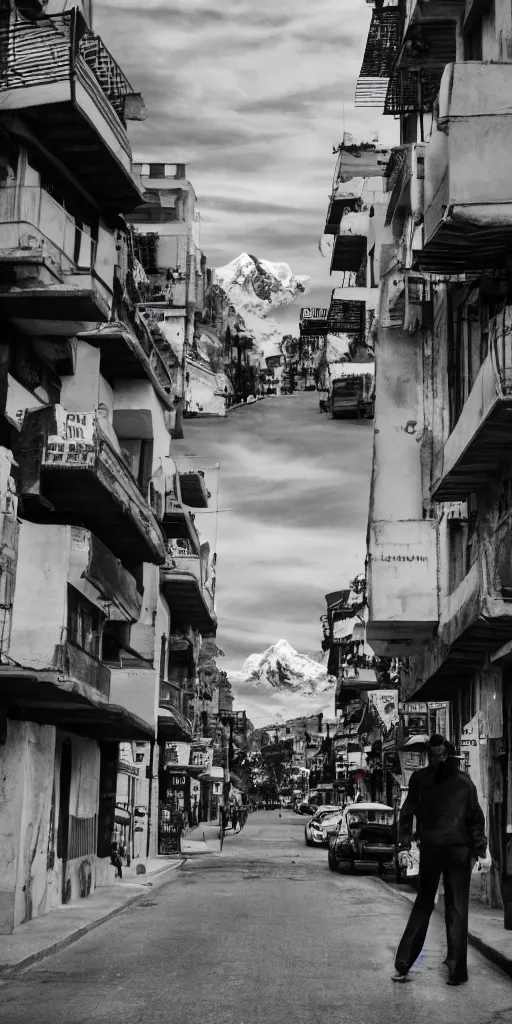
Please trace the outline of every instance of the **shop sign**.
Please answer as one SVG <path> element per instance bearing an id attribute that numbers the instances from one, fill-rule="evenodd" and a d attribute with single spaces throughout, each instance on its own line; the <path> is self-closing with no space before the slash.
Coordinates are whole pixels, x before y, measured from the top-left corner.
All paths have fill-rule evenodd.
<path id="1" fill-rule="evenodd" d="M 184 789 L 186 787 L 188 775 L 184 774 L 169 774 L 167 781 L 167 785 L 168 791 Z"/>
<path id="2" fill-rule="evenodd" d="M 415 703 L 407 702 L 400 702 L 399 707 L 399 711 L 404 714 L 427 714 L 428 708 L 427 703 L 423 703 L 419 702 Z"/>

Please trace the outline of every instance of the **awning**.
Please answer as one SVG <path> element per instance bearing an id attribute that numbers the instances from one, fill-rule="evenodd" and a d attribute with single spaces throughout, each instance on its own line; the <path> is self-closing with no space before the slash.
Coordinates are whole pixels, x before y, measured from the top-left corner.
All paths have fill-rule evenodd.
<path id="1" fill-rule="evenodd" d="M 110 703 L 108 699 L 90 685 L 66 678 L 60 673 L 48 671 L 37 671 L 0 665 L 0 704 L 8 718 L 42 724 L 51 724 L 74 733 L 99 740 L 121 741 L 128 740 L 145 740 L 154 738 L 154 730 L 151 725 L 121 706 Z"/>
<path id="2" fill-rule="evenodd" d="M 198 776 L 199 781 L 206 782 L 216 782 L 216 783 L 224 781 L 224 768 L 217 766 L 212 766 L 205 772 L 204 772 Z"/>
<path id="3" fill-rule="evenodd" d="M 193 731 L 191 722 L 177 708 L 166 708 L 160 707 L 158 714 L 158 735 L 163 739 L 177 739 L 181 736 L 185 736 L 188 739 L 192 737 Z"/>
<path id="4" fill-rule="evenodd" d="M 124 808 L 116 806 L 115 810 L 114 819 L 115 823 L 123 825 L 129 825 L 131 821 L 131 813 Z"/>

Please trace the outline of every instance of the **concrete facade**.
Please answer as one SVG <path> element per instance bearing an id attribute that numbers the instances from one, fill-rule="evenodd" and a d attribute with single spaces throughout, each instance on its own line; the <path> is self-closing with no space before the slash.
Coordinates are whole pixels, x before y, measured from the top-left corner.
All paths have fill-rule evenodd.
<path id="1" fill-rule="evenodd" d="M 501 102 L 510 76 L 512 33 L 510 5 L 498 0 L 488 5 L 408 2 L 396 4 L 402 19 L 402 43 L 431 38 L 430 57 L 439 57 L 439 66 L 420 105 L 402 103 L 397 87 L 398 76 L 408 76 L 403 53 L 393 53 L 385 111 L 400 118 L 400 146 L 394 149 L 386 172 L 390 194 L 386 225 L 381 234 L 382 252 L 376 349 L 376 402 L 373 470 L 368 533 L 369 640 L 377 653 L 400 658 L 402 701 L 450 702 L 449 729 L 464 765 L 476 785 L 486 817 L 493 871 L 473 885 L 480 900 L 504 909 L 505 928 L 512 928 L 512 751 L 510 743 L 510 653 L 512 645 L 509 520 L 512 497 L 507 415 L 510 389 L 509 275 L 512 195 L 505 169 L 511 152 L 510 115 Z M 379 572 L 378 539 L 391 531 L 396 549 Z M 445 26 L 445 67 L 434 31 L 441 17 Z M 409 561 L 412 537 L 422 560 Z M 419 56 L 420 92 L 428 81 Z"/>

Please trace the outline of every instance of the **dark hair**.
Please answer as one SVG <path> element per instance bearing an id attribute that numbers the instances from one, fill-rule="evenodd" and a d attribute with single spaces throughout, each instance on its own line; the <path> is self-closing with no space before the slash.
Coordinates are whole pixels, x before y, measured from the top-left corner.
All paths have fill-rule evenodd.
<path id="1" fill-rule="evenodd" d="M 453 744 L 449 741 L 443 735 L 439 734 L 432 734 L 429 739 L 428 744 L 428 749 L 439 746 L 444 745 L 449 756 L 455 756 L 455 748 Z"/>
<path id="2" fill-rule="evenodd" d="M 439 734 L 432 734 L 429 739 L 428 743 L 428 747 L 432 747 L 436 746 L 446 745 L 447 741 L 443 735 Z"/>

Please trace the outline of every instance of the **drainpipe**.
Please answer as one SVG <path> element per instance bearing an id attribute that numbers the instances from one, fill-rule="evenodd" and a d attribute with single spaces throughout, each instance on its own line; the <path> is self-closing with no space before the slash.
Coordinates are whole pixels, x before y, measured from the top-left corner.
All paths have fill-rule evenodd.
<path id="1" fill-rule="evenodd" d="M 149 782 L 150 783 L 149 788 L 147 812 L 147 828 L 146 851 L 146 858 L 149 859 L 150 851 L 150 843 L 152 823 L 152 806 L 153 784 L 153 776 L 154 754 L 155 741 L 151 739 L 150 744 Z"/>

